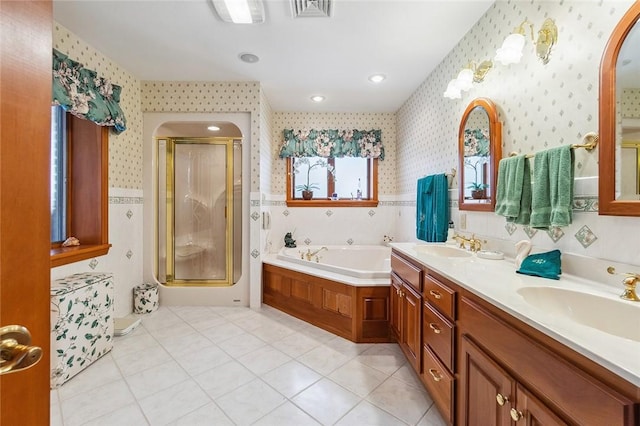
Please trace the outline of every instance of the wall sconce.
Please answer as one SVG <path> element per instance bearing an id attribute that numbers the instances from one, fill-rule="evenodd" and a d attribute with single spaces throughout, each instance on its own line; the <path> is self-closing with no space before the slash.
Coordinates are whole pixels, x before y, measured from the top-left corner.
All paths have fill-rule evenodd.
<path id="1" fill-rule="evenodd" d="M 531 33 L 531 40 L 535 43 L 537 56 L 544 64 L 548 63 L 551 50 L 557 41 L 557 27 L 552 19 L 547 18 L 538 32 L 538 39 L 534 40 L 533 28 L 533 24 L 527 20 L 523 21 L 504 41 L 502 45 L 496 52 L 494 60 L 506 66 L 511 64 L 520 62 L 525 42 L 525 25 L 529 25 Z"/>
<path id="2" fill-rule="evenodd" d="M 490 60 L 486 60 L 477 65 L 473 61 L 468 64 L 468 66 L 460 71 L 456 79 L 450 81 L 443 96 L 450 99 L 461 99 L 461 91 L 468 91 L 473 87 L 473 83 L 479 83 L 483 81 L 488 71 L 492 68 L 493 64 Z"/>

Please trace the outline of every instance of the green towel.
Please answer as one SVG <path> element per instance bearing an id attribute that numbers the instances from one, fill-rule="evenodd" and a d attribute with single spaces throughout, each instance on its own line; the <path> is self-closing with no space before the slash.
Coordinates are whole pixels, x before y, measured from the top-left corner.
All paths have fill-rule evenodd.
<path id="1" fill-rule="evenodd" d="M 560 227 L 567 226 L 572 223 L 572 210 L 574 175 L 574 156 L 570 145 L 560 147 L 538 152 L 535 157 L 533 176 L 532 203 L 532 210 L 530 224 L 531 228 L 539 228 L 546 229 L 550 227 Z"/>
<path id="2" fill-rule="evenodd" d="M 499 162 L 495 213 L 506 217 L 508 222 L 513 222 L 528 225 L 530 220 L 531 208 L 531 177 L 529 161 L 524 154 L 519 156 L 504 158 Z"/>
<path id="3" fill-rule="evenodd" d="M 515 272 L 522 274 L 558 280 L 561 273 L 561 253 L 558 249 L 553 251 L 530 255 L 524 259 L 520 267 L 521 268 Z"/>

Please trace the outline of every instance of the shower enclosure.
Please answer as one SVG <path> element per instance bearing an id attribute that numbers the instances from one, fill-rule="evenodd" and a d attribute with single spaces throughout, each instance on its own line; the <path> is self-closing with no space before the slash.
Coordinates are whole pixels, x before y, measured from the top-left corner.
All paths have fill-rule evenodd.
<path id="1" fill-rule="evenodd" d="M 157 278 L 162 284 L 188 286 L 232 285 L 239 279 L 241 272 L 241 198 L 242 189 L 241 142 L 232 138 L 157 138 L 158 155 L 157 238 Z"/>

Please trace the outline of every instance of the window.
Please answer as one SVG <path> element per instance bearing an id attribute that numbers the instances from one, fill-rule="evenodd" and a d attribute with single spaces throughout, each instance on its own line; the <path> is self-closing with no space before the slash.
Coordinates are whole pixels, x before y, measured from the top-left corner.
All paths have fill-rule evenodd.
<path id="1" fill-rule="evenodd" d="M 67 238 L 66 233 L 67 200 L 68 196 L 67 191 L 68 171 L 67 152 L 66 116 L 63 109 L 58 106 L 51 107 L 51 140 L 50 175 L 51 225 L 51 243 L 61 243 Z"/>
<path id="2" fill-rule="evenodd" d="M 368 207 L 377 206 L 377 173 L 378 159 L 356 157 L 326 158 L 316 157 L 288 157 L 287 162 L 287 205 L 300 207 L 337 206 L 350 207 L 357 206 Z M 305 188 L 313 191 L 312 199 L 304 199 L 302 192 Z"/>
<path id="3" fill-rule="evenodd" d="M 108 128 L 99 126 L 90 121 L 78 118 L 66 112 L 59 106 L 52 107 L 51 156 L 51 266 L 54 267 L 107 254 L 110 246 L 108 242 Z M 62 247 L 62 241 L 72 236 L 80 240 L 80 246 Z"/>

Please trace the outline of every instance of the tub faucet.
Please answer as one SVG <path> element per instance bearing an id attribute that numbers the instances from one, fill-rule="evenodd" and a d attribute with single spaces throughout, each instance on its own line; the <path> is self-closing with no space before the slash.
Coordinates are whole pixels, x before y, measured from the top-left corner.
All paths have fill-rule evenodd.
<path id="1" fill-rule="evenodd" d="M 321 252 L 323 250 L 328 250 L 328 248 L 324 246 L 319 249 L 312 252 L 311 251 L 309 248 L 306 253 L 305 256 L 308 261 L 311 261 L 314 256 L 316 257 L 316 261 L 318 261 L 318 259 L 317 254 Z"/>

